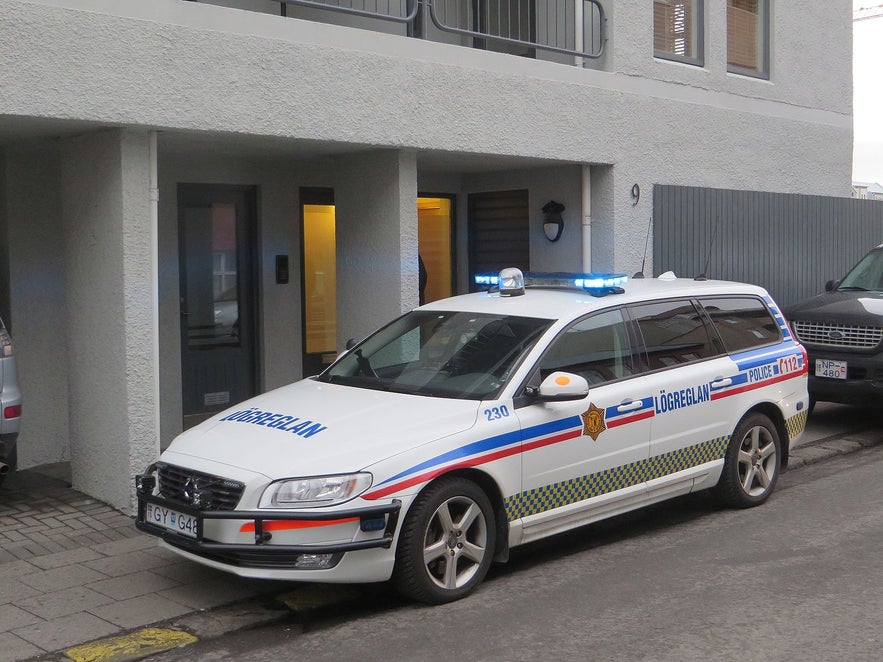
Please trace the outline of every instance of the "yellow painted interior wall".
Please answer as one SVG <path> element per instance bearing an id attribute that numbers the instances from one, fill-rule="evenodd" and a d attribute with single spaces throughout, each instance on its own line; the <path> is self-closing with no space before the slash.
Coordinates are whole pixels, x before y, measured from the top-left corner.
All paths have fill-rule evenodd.
<path id="1" fill-rule="evenodd" d="M 333 205 L 304 205 L 304 244 L 306 248 L 304 258 L 305 304 L 306 349 L 307 353 L 336 352 L 336 254 L 335 231 L 335 209 Z"/>
<path id="2" fill-rule="evenodd" d="M 419 250 L 428 274 L 425 296 L 425 303 L 452 296 L 452 271 L 451 256 L 452 252 L 451 237 L 451 200 L 447 198 L 418 198 L 418 240 Z"/>

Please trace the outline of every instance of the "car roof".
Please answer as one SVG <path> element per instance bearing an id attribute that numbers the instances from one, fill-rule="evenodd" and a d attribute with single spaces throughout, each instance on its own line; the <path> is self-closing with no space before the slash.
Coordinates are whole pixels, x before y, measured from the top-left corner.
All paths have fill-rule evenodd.
<path id="1" fill-rule="evenodd" d="M 654 278 L 650 279 L 631 279 L 621 287 L 623 293 L 612 293 L 599 297 L 575 288 L 527 287 L 523 295 L 515 296 L 501 296 L 497 290 L 462 295 L 436 301 L 422 306 L 420 310 L 458 311 L 556 319 L 569 319 L 578 315 L 619 305 L 690 296 L 742 295 L 767 296 L 767 292 L 761 287 L 749 284 L 716 280 L 698 280 L 691 278 Z"/>

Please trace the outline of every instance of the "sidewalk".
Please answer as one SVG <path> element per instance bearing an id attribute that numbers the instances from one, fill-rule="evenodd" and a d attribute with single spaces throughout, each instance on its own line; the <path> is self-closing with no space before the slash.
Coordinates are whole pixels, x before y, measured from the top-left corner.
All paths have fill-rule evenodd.
<path id="1" fill-rule="evenodd" d="M 159 547 L 154 538 L 136 531 L 131 518 L 69 487 L 69 465 L 58 463 L 12 474 L 0 491 L 0 657 L 5 660 L 133 660 L 155 652 L 286 617 L 289 610 L 309 609 L 322 601 L 353 599 L 353 591 L 331 585 L 321 587 L 241 578 L 191 563 Z M 879 427 L 852 433 L 829 427 L 823 410 L 807 427 L 808 443 L 792 452 L 790 470 L 842 454 L 883 443 L 883 430 Z"/>

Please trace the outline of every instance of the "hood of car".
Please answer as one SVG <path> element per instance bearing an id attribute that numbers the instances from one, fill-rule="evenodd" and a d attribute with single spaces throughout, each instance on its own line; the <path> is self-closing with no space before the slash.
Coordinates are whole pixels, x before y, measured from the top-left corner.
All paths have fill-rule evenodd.
<path id="1" fill-rule="evenodd" d="M 469 428 L 475 424 L 479 405 L 477 401 L 416 396 L 303 380 L 244 402 L 185 432 L 175 439 L 168 449 L 169 461 L 179 465 L 186 456 L 199 459 L 199 466 L 217 463 L 264 475 L 272 479 L 293 476 L 323 475 L 356 471 L 407 450 Z"/>
<path id="2" fill-rule="evenodd" d="M 833 291 L 821 294 L 802 301 L 787 308 L 785 312 L 786 318 L 793 320 L 799 320 L 880 326 L 883 322 L 883 292 L 853 291 L 842 292 Z"/>

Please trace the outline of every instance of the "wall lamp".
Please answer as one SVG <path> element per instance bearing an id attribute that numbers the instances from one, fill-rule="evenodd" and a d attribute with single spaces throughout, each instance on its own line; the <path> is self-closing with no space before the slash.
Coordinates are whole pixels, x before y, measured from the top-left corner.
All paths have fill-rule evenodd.
<path id="1" fill-rule="evenodd" d="M 546 237 L 550 242 L 555 242 L 560 238 L 564 228 L 564 222 L 560 212 L 564 212 L 565 206 L 558 202 L 551 200 L 542 207 L 542 211 L 544 215 L 543 224 L 543 230 Z"/>

